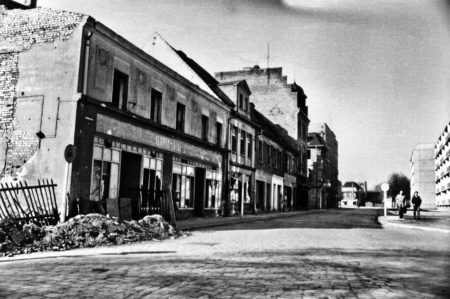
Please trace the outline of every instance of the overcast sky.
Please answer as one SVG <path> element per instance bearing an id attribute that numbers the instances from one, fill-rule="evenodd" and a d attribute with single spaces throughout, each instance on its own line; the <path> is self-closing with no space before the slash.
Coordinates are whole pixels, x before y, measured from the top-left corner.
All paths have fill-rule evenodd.
<path id="1" fill-rule="evenodd" d="M 139 46 L 146 45 L 152 32 L 157 31 L 174 47 L 182 50 L 211 72 L 240 69 L 254 65 L 267 66 L 267 43 L 270 42 L 270 67 L 282 67 L 290 82 L 295 80 L 307 93 L 311 122 L 326 122 L 336 134 L 339 144 L 339 179 L 344 182 L 349 180 L 366 181 L 371 185 L 387 180 L 388 175 L 395 171 L 409 175 L 409 161 L 412 149 L 419 143 L 435 143 L 450 119 L 450 1 L 432 0 L 313 0 L 192 0 L 188 1 L 116 0 L 38 0 L 38 6 L 58 8 L 88 14 Z"/>

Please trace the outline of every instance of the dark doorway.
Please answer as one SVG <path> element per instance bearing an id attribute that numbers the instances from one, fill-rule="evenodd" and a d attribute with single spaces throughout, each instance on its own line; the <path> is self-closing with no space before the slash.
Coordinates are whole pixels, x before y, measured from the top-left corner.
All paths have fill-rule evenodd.
<path id="1" fill-rule="evenodd" d="M 122 154 L 121 165 L 120 182 L 119 205 L 120 214 L 119 215 L 121 219 L 135 219 L 139 218 L 139 190 L 141 166 L 141 161 L 142 157 L 141 155 L 123 151 Z"/>
<path id="2" fill-rule="evenodd" d="M 267 211 L 271 211 L 272 207 L 271 192 L 271 185 L 270 183 L 266 183 L 266 193 L 267 191 L 266 195 Z"/>
<path id="3" fill-rule="evenodd" d="M 195 184 L 194 211 L 195 215 L 199 216 L 203 216 L 204 212 L 205 189 L 206 174 L 206 170 L 204 168 L 196 167 L 195 170 Z"/>
<path id="4" fill-rule="evenodd" d="M 256 181 L 256 198 L 257 196 L 256 203 L 256 208 L 262 210 L 264 210 L 264 182 L 260 181 Z"/>
<path id="5" fill-rule="evenodd" d="M 286 204 L 288 209 L 291 210 L 292 206 L 292 188 L 290 187 L 285 186 L 284 188 L 285 192 L 286 200 L 287 200 Z"/>

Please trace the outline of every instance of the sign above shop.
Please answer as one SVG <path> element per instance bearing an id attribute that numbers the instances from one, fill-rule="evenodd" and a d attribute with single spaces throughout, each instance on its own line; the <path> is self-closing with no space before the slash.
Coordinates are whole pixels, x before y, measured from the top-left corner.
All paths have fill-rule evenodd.
<path id="1" fill-rule="evenodd" d="M 145 129 L 126 122 L 120 121 L 111 117 L 100 114 L 98 114 L 96 128 L 97 131 L 108 135 L 113 136 L 147 145 L 168 151 L 196 158 L 201 160 L 210 162 L 216 165 L 220 168 L 222 163 L 221 155 L 219 153 L 196 146 L 186 142 L 165 136 L 161 134 L 148 129 Z"/>

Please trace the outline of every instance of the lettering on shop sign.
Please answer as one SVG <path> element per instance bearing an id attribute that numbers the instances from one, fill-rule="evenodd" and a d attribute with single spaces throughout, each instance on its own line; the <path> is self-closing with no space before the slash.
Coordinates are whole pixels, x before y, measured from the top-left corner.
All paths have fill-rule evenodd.
<path id="1" fill-rule="evenodd" d="M 217 153 L 206 150 L 188 143 L 183 142 L 154 132 L 150 130 L 135 126 L 98 113 L 97 118 L 96 130 L 99 132 L 140 143 L 142 143 L 162 149 L 212 162 L 216 164 L 220 167 L 221 165 L 221 156 Z"/>

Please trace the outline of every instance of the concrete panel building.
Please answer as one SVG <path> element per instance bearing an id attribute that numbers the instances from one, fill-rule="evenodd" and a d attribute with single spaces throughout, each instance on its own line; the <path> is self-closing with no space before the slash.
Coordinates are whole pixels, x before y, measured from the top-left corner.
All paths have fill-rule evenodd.
<path id="1" fill-rule="evenodd" d="M 445 127 L 442 134 L 439 136 L 438 140 L 434 146 L 434 154 L 435 184 L 436 206 L 439 210 L 450 210 L 450 121 Z"/>
<path id="2" fill-rule="evenodd" d="M 410 177 L 411 197 L 417 190 L 422 199 L 422 203 L 421 207 L 425 209 L 436 209 L 435 171 L 434 146 L 433 144 L 418 144 L 412 152 L 410 160 Z"/>

